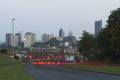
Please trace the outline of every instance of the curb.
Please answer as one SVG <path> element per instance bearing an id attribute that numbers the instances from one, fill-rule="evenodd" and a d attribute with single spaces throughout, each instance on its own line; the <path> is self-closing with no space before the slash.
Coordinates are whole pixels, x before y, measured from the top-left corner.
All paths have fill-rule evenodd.
<path id="1" fill-rule="evenodd" d="M 120 75 L 120 73 L 117 73 L 104 71 L 92 70 L 85 69 L 72 67 L 62 66 L 60 67 L 63 67 L 73 69 L 78 70 L 91 72 L 100 73 L 113 75 Z"/>

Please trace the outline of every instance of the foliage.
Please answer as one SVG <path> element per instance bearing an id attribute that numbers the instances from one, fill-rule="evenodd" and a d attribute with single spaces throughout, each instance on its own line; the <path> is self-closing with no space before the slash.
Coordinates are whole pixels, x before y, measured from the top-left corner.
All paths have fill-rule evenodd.
<path id="1" fill-rule="evenodd" d="M 51 38 L 50 40 L 46 42 L 48 44 L 52 47 L 60 45 L 59 44 L 59 40 L 58 40 L 55 38 Z"/>
<path id="2" fill-rule="evenodd" d="M 34 47 L 43 47 L 44 45 L 44 43 L 42 42 L 36 42 L 31 46 Z"/>
<path id="3" fill-rule="evenodd" d="M 99 41 L 99 45 L 101 46 L 99 46 L 101 50 L 102 57 L 103 59 L 107 59 L 113 62 L 120 61 L 120 45 L 119 47 L 120 41 L 120 35 L 119 37 L 120 31 L 120 8 L 119 8 L 116 10 L 112 11 L 110 16 L 109 17 L 107 21 L 107 24 L 106 28 L 105 28 L 100 32 L 98 36 Z"/>
<path id="4" fill-rule="evenodd" d="M 1 48 L 0 53 L 4 54 L 8 54 L 8 49 L 6 48 L 3 49 L 2 50 Z"/>
<path id="5" fill-rule="evenodd" d="M 58 46 L 60 43 L 60 41 L 55 38 L 51 38 L 51 39 L 45 42 L 37 42 L 32 45 L 32 47 L 51 47 Z"/>
<path id="6" fill-rule="evenodd" d="M 95 38 L 93 35 L 85 31 L 84 30 L 82 35 L 84 35 L 80 38 L 81 40 L 79 42 L 79 44 L 78 48 L 80 52 L 83 57 L 84 60 L 89 61 L 91 58 L 93 54 L 92 51 L 94 49 L 93 42 Z"/>
<path id="7" fill-rule="evenodd" d="M 78 62 L 80 61 L 80 57 L 79 56 L 75 56 L 75 61 Z"/>
<path id="8" fill-rule="evenodd" d="M 19 56 L 15 55 L 14 57 L 17 61 L 19 58 Z"/>
<path id="9" fill-rule="evenodd" d="M 5 44 L 7 43 L 2 43 L 1 45 L 0 43 L 0 48 L 12 48 L 12 46 L 10 45 Z"/>
<path id="10" fill-rule="evenodd" d="M 79 50 L 81 54 L 82 56 L 83 54 L 83 59 L 89 61 L 93 60 L 96 61 L 94 60 L 106 61 L 114 63 L 120 63 L 120 35 L 119 37 L 120 31 L 120 8 L 116 9 L 118 10 L 113 10 L 108 18 L 106 27 L 100 31 L 100 33 L 96 36 L 95 37 L 91 34 L 85 31 L 84 31 L 82 35 L 84 35 L 80 38 L 81 40 L 79 42 Z"/>

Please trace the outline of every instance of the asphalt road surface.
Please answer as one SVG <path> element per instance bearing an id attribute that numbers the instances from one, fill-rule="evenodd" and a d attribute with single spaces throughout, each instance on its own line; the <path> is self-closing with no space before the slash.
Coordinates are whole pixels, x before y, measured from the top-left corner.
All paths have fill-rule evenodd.
<path id="1" fill-rule="evenodd" d="M 35 80 L 120 80 L 120 75 L 116 75 L 106 74 L 93 72 L 78 70 L 68 68 L 62 67 L 58 65 L 29 65 L 29 66 L 25 68 L 25 72 L 26 71 L 30 74 L 35 77 Z"/>

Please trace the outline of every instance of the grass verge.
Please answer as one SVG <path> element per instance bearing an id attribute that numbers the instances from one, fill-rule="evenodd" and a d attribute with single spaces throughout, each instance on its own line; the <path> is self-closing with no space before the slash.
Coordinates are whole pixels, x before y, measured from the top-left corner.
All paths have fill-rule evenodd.
<path id="1" fill-rule="evenodd" d="M 88 65 L 74 64 L 66 64 L 62 66 L 71 68 L 80 69 L 86 70 L 97 71 L 104 72 L 113 73 L 119 73 L 120 75 L 120 66 L 104 66 L 92 65 Z"/>
<path id="2" fill-rule="evenodd" d="M 0 55 L 0 80 L 33 80 L 33 77 L 32 77 L 27 73 L 24 71 L 24 65 L 21 64 L 15 60 L 14 60 L 7 55 L 1 54 Z"/>

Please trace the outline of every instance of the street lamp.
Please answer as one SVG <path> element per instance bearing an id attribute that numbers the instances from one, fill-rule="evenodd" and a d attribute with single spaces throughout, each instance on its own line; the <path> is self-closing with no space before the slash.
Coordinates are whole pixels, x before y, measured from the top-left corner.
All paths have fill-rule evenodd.
<path id="1" fill-rule="evenodd" d="M 15 18 L 12 18 L 12 45 L 14 48 L 14 22 Z"/>
<path id="2" fill-rule="evenodd" d="M 20 43 L 19 41 L 20 47 L 20 53 L 22 49 L 22 30 L 20 33 Z"/>
<path id="3" fill-rule="evenodd" d="M 14 51 L 15 53 L 14 48 L 14 22 L 15 18 L 12 18 L 12 36 L 11 40 L 13 48 L 12 51 L 13 56 L 14 55 Z"/>

